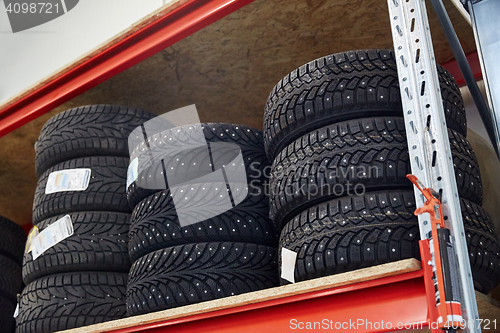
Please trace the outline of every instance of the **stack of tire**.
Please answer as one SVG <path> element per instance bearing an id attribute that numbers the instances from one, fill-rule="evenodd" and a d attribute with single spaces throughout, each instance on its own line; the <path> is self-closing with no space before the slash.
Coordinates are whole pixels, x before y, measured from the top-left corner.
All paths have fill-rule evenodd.
<path id="1" fill-rule="evenodd" d="M 26 285 L 20 299 L 20 310 L 17 319 L 17 333 L 35 332 L 39 333 L 63 330 L 121 318 L 126 315 L 125 305 L 126 285 L 130 263 L 127 244 L 131 210 L 128 205 L 125 189 L 128 160 L 128 136 L 136 127 L 155 116 L 144 111 L 132 108 L 106 105 L 95 105 L 75 108 L 60 113 L 53 117 L 45 124 L 35 145 L 36 155 L 36 173 L 39 179 L 33 206 L 33 230 L 41 234 L 47 228 L 66 216 L 70 218 L 74 233 L 60 242 L 54 244 L 33 261 L 32 252 L 25 253 L 22 268 L 22 278 Z M 63 182 L 71 184 L 70 174 L 60 175 L 62 170 L 89 169 L 88 187 L 75 190 L 64 190 L 51 193 L 46 192 L 49 175 L 57 171 Z"/>
<path id="2" fill-rule="evenodd" d="M 130 179 L 127 194 L 130 204 L 134 205 L 129 236 L 129 255 L 133 263 L 130 271 L 127 293 L 127 311 L 130 316 L 172 308 L 268 288 L 279 284 L 277 247 L 278 233 L 269 218 L 268 197 L 264 187 L 269 166 L 264 149 L 262 131 L 239 125 L 215 123 L 206 123 L 174 127 L 152 134 L 131 154 L 131 167 L 137 158 L 139 166 L 154 156 L 156 162 L 146 167 L 139 167 L 135 178 Z M 246 175 L 242 182 L 231 182 L 231 176 L 226 167 L 226 181 L 218 181 L 215 175 L 220 168 L 235 165 L 236 157 L 233 149 L 226 150 L 224 144 L 230 144 L 240 152 Z M 187 224 L 181 224 L 180 212 L 187 209 L 195 215 L 202 212 L 204 217 Z M 219 209 L 225 205 L 217 198 L 226 198 L 229 193 L 233 204 L 224 209 Z M 182 203 L 173 201 L 182 192 Z M 210 153 L 204 153 L 208 147 Z M 163 182 L 165 175 L 169 179 Z M 155 186 L 155 182 L 162 186 Z"/>
<path id="3" fill-rule="evenodd" d="M 389 50 L 361 50 L 335 54 L 320 58 L 302 66 L 283 78 L 273 89 L 267 101 L 264 119 L 264 132 L 266 152 L 272 164 L 270 187 L 270 217 L 281 227 L 280 247 L 296 252 L 297 256 L 293 273 L 295 282 L 409 258 L 419 258 L 419 228 L 414 212 L 416 208 L 412 185 L 405 177 L 411 171 L 394 52 Z M 460 92 L 452 76 L 438 64 L 438 74 L 448 130 L 475 285 L 480 292 L 487 293 L 500 281 L 500 250 L 491 221 L 480 206 L 482 202 L 482 185 L 476 158 L 466 138 L 466 117 Z"/>
<path id="4" fill-rule="evenodd" d="M 15 324 L 14 315 L 17 302 L 17 295 L 22 291 L 21 267 L 26 237 L 24 230 L 19 225 L 4 217 L 0 216 L 0 326 L 3 332 L 9 333 L 14 332 Z"/>

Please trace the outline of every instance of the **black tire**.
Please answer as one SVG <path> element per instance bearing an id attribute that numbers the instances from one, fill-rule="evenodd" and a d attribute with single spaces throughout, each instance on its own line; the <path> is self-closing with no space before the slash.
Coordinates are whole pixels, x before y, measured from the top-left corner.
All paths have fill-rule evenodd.
<path id="1" fill-rule="evenodd" d="M 14 222 L 4 217 L 0 216 L 0 255 L 7 257 L 21 265 L 26 239 L 26 234 L 23 228 Z"/>
<path id="2" fill-rule="evenodd" d="M 270 216 L 276 224 L 281 225 L 308 207 L 327 199 L 377 190 L 411 188 L 412 184 L 405 176 L 411 172 L 403 117 L 381 117 L 379 118 L 365 118 L 341 122 L 315 130 L 303 136 L 290 145 L 277 156 L 272 166 L 270 189 Z M 482 187 L 477 160 L 465 138 L 456 132 L 449 130 L 451 148 L 455 166 L 459 195 L 478 203 L 482 202 Z"/>
<path id="3" fill-rule="evenodd" d="M 394 51 L 386 50 L 360 50 L 334 54 L 311 61 L 285 76 L 271 91 L 266 105 L 264 117 L 264 136 L 267 155 L 270 161 L 289 144 L 302 135 L 327 124 L 364 117 L 385 116 L 402 116 L 402 109 Z M 438 72 L 446 119 L 448 127 L 453 129 L 465 136 L 467 128 L 465 111 L 460 92 L 452 76 L 438 64 Z"/>
<path id="4" fill-rule="evenodd" d="M 126 314 L 126 309 L 125 305 L 127 274 L 123 273 L 81 272 L 75 272 L 48 276 L 37 280 L 26 286 L 21 295 L 19 315 L 16 319 L 17 323 L 16 333 L 47 333 L 85 326 L 112 320 L 124 318 Z"/>
<path id="5" fill-rule="evenodd" d="M 148 112 L 138 109 L 121 106 L 103 105 L 92 105 L 74 108 L 60 113 L 48 120 L 42 129 L 38 140 L 35 144 L 36 157 L 34 166 L 38 178 L 49 168 L 64 161 L 86 156 L 120 156 L 129 157 L 128 138 L 130 133 L 138 126 L 155 116 Z"/>
<path id="6" fill-rule="evenodd" d="M 13 317 L 15 310 L 17 302 L 12 302 L 4 297 L 0 296 L 0 327 L 2 328 L 2 332 L 9 333 L 14 332 L 15 326 L 15 320 Z"/>
<path id="7" fill-rule="evenodd" d="M 21 292 L 23 286 L 21 278 L 21 267 L 15 262 L 9 258 L 4 256 L 0 255 L 0 296 L 1 296 L 7 299 L 11 302 L 16 303 L 17 301 L 17 294 Z"/>
<path id="8" fill-rule="evenodd" d="M 400 192 L 396 191 L 391 192 L 387 191 L 368 193 L 362 196 L 343 197 L 316 205 L 296 216 L 284 227 L 280 237 L 280 257 L 282 247 L 297 252 L 297 259 L 295 269 L 295 282 L 301 281 L 409 258 L 419 258 L 419 252 L 418 241 L 420 240 L 418 222 L 414 215 L 415 201 L 413 192 L 409 190 Z"/>
<path id="9" fill-rule="evenodd" d="M 481 205 L 483 201 L 483 192 L 482 181 L 478 162 L 474 152 L 468 140 L 463 136 L 452 130 L 448 129 L 448 136 L 452 153 L 455 174 L 455 178 L 460 196 L 473 202 L 479 205 Z"/>
<path id="10" fill-rule="evenodd" d="M 153 252 L 134 262 L 131 269 L 127 291 L 127 314 L 136 315 L 191 304 L 273 287 L 278 284 L 277 265 L 277 250 L 268 246 L 241 243 L 216 242 L 182 245 L 164 249 Z"/>
<path id="11" fill-rule="evenodd" d="M 465 199 L 460 200 L 466 236 L 474 284 L 475 289 L 485 294 L 490 293 L 500 282 L 500 247 L 495 228 L 489 216 L 483 208 Z"/>
<path id="12" fill-rule="evenodd" d="M 462 95 L 460 89 L 452 75 L 441 65 L 437 64 L 437 69 L 440 87 L 440 89 L 447 126 L 448 128 L 452 129 L 465 137 L 467 136 L 467 121 L 466 112 Z"/>
<path id="13" fill-rule="evenodd" d="M 296 282 L 339 273 L 409 258 L 420 258 L 418 243 L 420 237 L 417 217 L 413 214 L 416 207 L 413 190 L 404 191 L 384 191 L 369 193 L 362 196 L 344 197 L 328 201 L 312 207 L 293 218 L 284 228 L 280 237 L 280 259 L 282 247 L 297 252 L 297 259 L 294 276 Z M 492 222 L 481 207 L 465 199 L 461 199 L 461 207 L 475 288 L 484 293 L 489 293 L 500 281 L 500 250 Z"/>
<path id="14" fill-rule="evenodd" d="M 130 212 L 125 191 L 128 158 L 120 157 L 101 156 L 99 157 L 85 157 L 63 162 L 50 168 L 43 174 L 38 182 L 37 188 L 35 194 L 33 208 L 33 223 L 36 224 L 47 218 L 72 212 L 85 211 L 107 211 Z M 87 189 L 83 191 L 61 192 L 49 194 L 45 194 L 45 189 L 47 184 L 47 180 L 51 172 L 68 169 L 76 169 L 79 168 L 91 168 L 91 174 L 90 181 Z"/>
<path id="15" fill-rule="evenodd" d="M 249 192 L 245 199 L 230 210 L 209 219 L 190 225 L 181 227 L 173 200 L 170 194 L 170 190 L 159 192 L 148 197 L 138 204 L 133 212 L 129 235 L 129 254 L 132 262 L 149 253 L 159 249 L 183 244 L 219 241 L 252 243 L 277 247 L 278 232 L 268 217 L 269 213 L 269 205 L 268 198 L 263 188 L 249 187 Z M 197 205 L 193 200 L 210 195 L 216 196 L 226 191 L 226 187 L 219 184 L 192 185 L 195 192 L 208 193 L 199 196 L 195 194 L 190 196 L 190 204 Z"/>
<path id="16" fill-rule="evenodd" d="M 34 261 L 31 252 L 24 255 L 22 271 L 23 281 L 26 285 L 38 278 L 52 274 L 76 271 L 101 271 L 128 272 L 130 267 L 130 260 L 128 254 L 128 231 L 130 224 L 130 214 L 109 212 L 80 212 L 69 214 L 74 227 L 74 234 L 48 249 Z M 40 232 L 54 222 L 63 217 L 63 215 L 44 220 L 37 224 Z"/>
<path id="17" fill-rule="evenodd" d="M 263 183 L 266 179 L 266 168 L 270 168 L 265 152 L 262 131 L 241 125 L 218 123 L 205 123 L 201 125 L 204 136 L 200 135 L 200 127 L 190 125 L 182 126 L 160 132 L 150 137 L 139 145 L 132 153 L 130 160 L 138 159 L 139 169 L 138 180 L 131 183 L 127 190 L 127 197 L 132 208 L 145 198 L 163 189 L 187 182 L 193 183 L 197 178 L 205 176 L 234 160 L 238 152 L 235 148 L 239 147 L 244 161 L 248 182 Z M 219 143 L 231 143 L 231 146 L 221 147 Z M 210 147 L 210 154 L 207 149 L 207 142 Z M 153 155 L 155 162 L 150 162 Z M 165 178 L 169 179 L 166 185 Z"/>

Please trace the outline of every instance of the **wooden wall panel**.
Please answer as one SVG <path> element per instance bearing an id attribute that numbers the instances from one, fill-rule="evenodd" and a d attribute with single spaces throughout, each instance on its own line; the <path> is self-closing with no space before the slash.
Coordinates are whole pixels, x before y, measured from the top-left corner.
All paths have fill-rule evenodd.
<path id="1" fill-rule="evenodd" d="M 104 103 L 139 107 L 158 114 L 191 104 L 197 105 L 202 122 L 231 122 L 261 128 L 264 105 L 269 92 L 277 81 L 292 70 L 305 63 L 318 57 L 332 53 L 365 48 L 393 48 L 386 0 L 257 0 L 247 6 L 105 82 L 8 135 L 0 139 L 0 214 L 9 217 L 21 224 L 31 223 L 31 207 L 36 181 L 34 173 L 34 156 L 33 145 L 43 124 L 50 116 L 69 108 L 82 105 Z M 457 32 L 463 43 L 466 53 L 473 52 L 475 46 L 471 29 L 452 5 L 445 0 Z M 440 27 L 431 9 L 430 23 L 438 62 L 446 62 L 453 58 Z"/>

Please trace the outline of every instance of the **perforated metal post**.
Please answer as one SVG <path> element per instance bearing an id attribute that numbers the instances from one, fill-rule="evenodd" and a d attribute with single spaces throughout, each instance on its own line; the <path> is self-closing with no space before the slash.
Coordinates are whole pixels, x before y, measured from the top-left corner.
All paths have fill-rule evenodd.
<path id="1" fill-rule="evenodd" d="M 468 323 L 466 332 L 481 332 L 477 325 L 478 313 L 475 296 L 459 200 L 441 96 L 434 54 L 425 4 L 425 0 L 388 0 L 390 18 L 401 92 L 412 172 L 426 186 L 442 193 L 443 212 L 447 225 L 455 241 L 455 247 L 459 268 L 460 281 L 457 287 L 461 290 L 462 310 L 465 319 Z M 427 239 L 431 228 L 428 213 L 418 217 L 421 239 Z M 415 189 L 416 202 L 420 208 L 424 201 L 420 193 Z"/>

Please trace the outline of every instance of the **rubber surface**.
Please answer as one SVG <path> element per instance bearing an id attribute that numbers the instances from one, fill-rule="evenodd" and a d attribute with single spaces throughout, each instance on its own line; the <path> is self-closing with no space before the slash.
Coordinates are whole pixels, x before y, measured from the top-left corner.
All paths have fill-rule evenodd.
<path id="1" fill-rule="evenodd" d="M 475 289 L 485 294 L 490 293 L 500 282 L 500 246 L 495 228 L 487 212 L 482 207 L 462 198 L 460 201 L 466 236 L 474 284 Z"/>
<path id="2" fill-rule="evenodd" d="M 121 106 L 105 105 L 90 105 L 70 109 L 60 113 L 48 120 L 42 129 L 38 140 L 35 144 L 36 157 L 34 166 L 38 178 L 49 168 L 64 161 L 76 158 L 90 156 L 129 156 L 128 139 L 130 133 L 144 122 L 155 117 L 151 113 L 138 109 Z"/>
<path id="3" fill-rule="evenodd" d="M 194 183 L 198 179 L 220 169 L 223 166 L 230 166 L 225 168 L 226 173 L 229 180 L 238 177 L 238 173 L 246 173 L 247 181 L 260 185 L 267 179 L 266 172 L 269 167 L 269 163 L 265 154 L 262 131 L 241 125 L 218 123 L 205 123 L 198 126 L 190 125 L 176 127 L 153 135 L 143 142 L 132 152 L 130 162 L 137 158 L 138 179 L 130 184 L 127 190 L 127 197 L 132 208 L 140 201 L 152 194 L 164 189 L 187 182 Z M 230 168 L 240 152 L 245 168 Z"/>
<path id="4" fill-rule="evenodd" d="M 409 258 L 420 258 L 418 243 L 420 239 L 417 217 L 413 213 L 416 208 L 413 190 L 404 191 L 384 191 L 368 193 L 363 196 L 345 197 L 328 201 L 312 207 L 293 218 L 284 228 L 280 237 L 280 259 L 282 247 L 297 252 L 297 258 L 294 275 L 296 282 L 339 273 Z M 484 293 L 489 293 L 500 281 L 500 250 L 492 222 L 481 207 L 461 198 L 461 207 L 474 282 L 476 289 Z M 282 284 L 288 283 L 282 279 Z"/>
<path id="5" fill-rule="evenodd" d="M 479 165 L 474 152 L 468 140 L 463 136 L 452 130 L 448 129 L 448 136 L 452 153 L 453 162 L 455 173 L 455 178 L 460 196 L 470 200 L 475 203 L 481 205 L 483 201 L 483 188 Z"/>
<path id="6" fill-rule="evenodd" d="M 24 250 L 26 239 L 26 234 L 22 227 L 10 220 L 4 217 L 0 216 L 0 255 L 6 256 L 14 261 L 20 265 L 22 262 L 22 258 Z"/>
<path id="7" fill-rule="evenodd" d="M 395 191 L 391 192 L 387 191 L 368 193 L 362 196 L 345 197 L 328 201 L 312 207 L 293 218 L 283 229 L 280 238 L 280 252 L 283 247 L 298 253 L 295 268 L 295 278 L 296 282 L 377 265 L 409 258 L 419 258 L 419 229 L 417 219 L 413 213 L 415 209 L 415 201 L 413 191 L 409 190 L 404 192 Z"/>
<path id="8" fill-rule="evenodd" d="M 364 117 L 383 116 L 402 116 L 402 110 L 395 57 L 392 50 L 360 50 L 334 54 L 314 60 L 293 71 L 278 82 L 269 95 L 264 113 L 264 136 L 267 155 L 270 161 L 289 144 L 302 135 L 327 124 Z M 467 130 L 465 110 L 459 89 L 453 78 L 445 69 L 438 65 L 438 73 L 447 125 L 465 136 Z"/>
<path id="9" fill-rule="evenodd" d="M 277 247 L 278 237 L 278 232 L 268 217 L 269 213 L 268 197 L 263 189 L 250 187 L 246 199 L 231 209 L 213 217 L 194 224 L 181 227 L 173 199 L 169 190 L 159 192 L 145 199 L 137 205 L 133 212 L 129 235 L 129 252 L 131 260 L 134 261 L 146 254 L 159 249 L 182 244 L 218 241 L 242 242 L 266 245 Z M 190 195 L 189 204 L 196 206 L 198 202 L 202 202 L 212 195 L 216 197 L 221 193 L 225 193 L 226 188 L 220 184 L 202 184 L 192 186 L 195 193 Z M 218 208 L 213 206 L 207 207 L 192 207 L 196 212 L 201 209 L 208 210 Z"/>
<path id="10" fill-rule="evenodd" d="M 133 263 L 129 277 L 129 282 L 127 292 L 127 311 L 129 315 L 135 315 L 206 301 L 263 289 L 278 285 L 277 252 L 275 248 L 252 244 L 221 242 L 182 245 L 155 251 L 145 256 Z"/>
<path id="11" fill-rule="evenodd" d="M 16 295 L 21 292 L 23 286 L 21 278 L 21 267 L 15 262 L 9 258 L 4 256 L 0 255 L 0 296 L 5 298 L 14 303 L 17 301 Z"/>
<path id="12" fill-rule="evenodd" d="M 16 333 L 46 333 L 90 325 L 107 321 L 124 318 L 126 314 L 125 305 L 127 274 L 123 273 L 76 272 L 48 276 L 37 280 L 26 286 L 21 295 L 19 317 L 18 315 Z"/>
<path id="13" fill-rule="evenodd" d="M 32 253 L 25 254 L 22 268 L 23 282 L 27 284 L 40 277 L 58 273 L 77 271 L 100 271 L 129 272 L 130 262 L 128 254 L 128 232 L 130 224 L 130 214 L 109 212 L 78 212 L 68 214 L 73 224 L 74 234 L 51 247 L 42 254 L 36 260 L 32 260 Z M 40 232 L 65 215 L 55 217 L 44 220 L 37 224 Z"/>
<path id="14" fill-rule="evenodd" d="M 14 332 L 15 326 L 15 320 L 13 317 L 14 311 L 15 313 L 16 304 L 8 300 L 1 296 L 0 297 L 0 327 L 2 328 L 2 332 L 9 333 Z"/>
<path id="15" fill-rule="evenodd" d="M 125 192 L 127 165 L 128 167 L 128 158 L 118 157 L 101 156 L 99 157 L 87 157 L 75 159 L 58 164 L 50 168 L 40 177 L 35 194 L 33 208 L 33 223 L 36 224 L 45 219 L 54 216 L 72 212 L 85 211 L 107 211 L 130 212 Z M 87 189 L 83 191 L 68 191 L 49 194 L 45 194 L 45 189 L 47 184 L 47 180 L 51 172 L 69 169 L 76 169 L 79 168 L 91 168 L 91 178 Z"/>
<path id="16" fill-rule="evenodd" d="M 347 121 L 323 127 L 306 134 L 291 144 L 277 156 L 272 166 L 270 186 L 270 216 L 277 225 L 284 223 L 303 210 L 319 202 L 332 198 L 378 190 L 405 188 L 412 188 L 412 184 L 405 176 L 411 172 L 403 117 L 375 117 Z M 450 129 L 451 148 L 455 167 L 459 195 L 478 203 L 482 203 L 482 186 L 477 161 L 466 139 Z"/>

